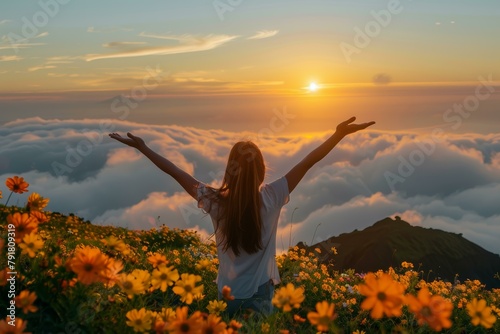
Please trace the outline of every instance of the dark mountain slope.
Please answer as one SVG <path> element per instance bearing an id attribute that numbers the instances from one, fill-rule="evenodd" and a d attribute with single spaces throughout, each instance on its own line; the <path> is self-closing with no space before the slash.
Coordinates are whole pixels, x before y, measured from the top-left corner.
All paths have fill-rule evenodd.
<path id="1" fill-rule="evenodd" d="M 309 247 L 311 249 L 318 247 L 323 250 L 321 260 L 325 263 L 334 263 L 334 270 L 342 271 L 348 269 L 354 269 L 358 272 L 366 272 L 400 266 L 403 261 L 412 262 L 415 266 L 415 270 L 423 271 L 426 279 L 439 278 L 453 282 L 457 274 L 458 280 L 473 279 L 478 279 L 489 288 L 500 287 L 500 280 L 494 276 L 500 272 L 500 256 L 487 251 L 479 246 L 463 238 L 461 234 L 456 234 L 434 229 L 412 226 L 406 222 L 396 217 L 396 219 L 386 218 L 361 231 L 356 230 L 350 233 L 345 233 Z M 329 250 L 333 246 L 337 248 L 339 254 L 333 255 Z"/>

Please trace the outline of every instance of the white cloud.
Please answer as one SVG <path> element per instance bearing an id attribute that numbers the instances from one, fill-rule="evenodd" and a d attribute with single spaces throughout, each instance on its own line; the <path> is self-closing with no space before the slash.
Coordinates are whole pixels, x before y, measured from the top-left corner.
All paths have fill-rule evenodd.
<path id="1" fill-rule="evenodd" d="M 87 28 L 87 32 L 92 33 L 112 33 L 122 31 L 131 31 L 134 29 L 128 28 L 122 28 L 118 27 L 114 28 L 96 28 L 92 26 L 91 26 Z"/>
<path id="2" fill-rule="evenodd" d="M 172 227 L 200 228 L 206 235 L 212 232 L 211 223 L 179 185 L 137 152 L 108 138 L 105 134 L 112 131 L 123 133 L 130 131 L 144 138 L 157 151 L 203 182 L 218 185 L 231 147 L 236 141 L 249 137 L 258 138 L 255 134 L 201 129 L 177 126 L 146 125 L 127 121 L 110 120 L 113 130 L 102 130 L 102 120 L 45 120 L 38 117 L 5 123 L 0 130 L 0 180 L 15 175 L 23 175 L 31 185 L 29 189 L 51 199 L 48 210 L 66 213 L 73 212 L 97 223 L 118 225 L 136 229 L 166 224 Z M 497 203 L 500 190 L 500 164 L 496 163 L 500 152 L 500 135 L 449 135 L 408 177 L 391 192 L 384 175 L 387 170 L 397 174 L 401 156 L 407 159 L 417 147 L 416 142 L 427 138 L 414 134 L 367 132 L 345 138 L 327 157 L 311 169 L 291 195 L 291 200 L 282 212 L 277 245 L 287 248 L 292 226 L 292 242 L 317 242 L 338 234 L 364 228 L 385 217 L 399 215 L 413 224 L 462 234 L 466 238 L 495 253 L 500 253 L 500 208 Z M 281 176 L 325 138 L 327 134 L 314 137 L 276 136 L 266 140 L 256 140 L 264 155 L 270 169 L 266 182 Z M 59 177 L 55 176 L 54 163 L 66 165 L 70 171 Z M 12 203 L 24 204 L 26 196 L 16 196 Z M 0 190 L 6 193 L 5 187 L 0 183 Z"/>
<path id="3" fill-rule="evenodd" d="M 28 71 L 31 72 L 42 70 L 56 68 L 56 66 L 52 65 L 39 65 L 41 66 L 36 66 L 28 68 Z"/>
<path id="4" fill-rule="evenodd" d="M 24 58 L 15 55 L 13 56 L 0 56 L 0 62 L 14 61 L 18 61 L 23 59 Z"/>
<path id="5" fill-rule="evenodd" d="M 263 39 L 272 37 L 278 34 L 279 31 L 277 30 L 261 30 L 263 31 L 259 31 L 255 34 L 247 38 L 248 39 Z"/>
<path id="6" fill-rule="evenodd" d="M 143 33 L 139 36 L 152 38 L 177 41 L 178 45 L 149 46 L 147 47 L 132 47 L 114 53 L 106 54 L 93 54 L 85 56 L 87 61 L 91 61 L 101 59 L 105 59 L 129 57 L 147 56 L 154 55 L 165 55 L 195 52 L 210 50 L 216 48 L 225 44 L 238 37 L 237 36 L 223 35 L 208 35 L 204 36 L 184 35 L 177 36 L 175 35 L 151 35 Z M 117 47 L 131 46 L 129 42 L 112 42 L 107 44 Z"/>

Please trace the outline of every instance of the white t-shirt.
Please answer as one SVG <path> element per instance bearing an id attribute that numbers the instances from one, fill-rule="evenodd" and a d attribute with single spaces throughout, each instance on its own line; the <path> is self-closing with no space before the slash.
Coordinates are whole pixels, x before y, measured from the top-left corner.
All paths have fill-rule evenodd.
<path id="1" fill-rule="evenodd" d="M 236 256 L 230 248 L 226 251 L 222 250 L 220 230 L 216 233 L 216 242 L 218 245 L 218 251 L 219 267 L 217 279 L 218 290 L 222 292 L 222 288 L 226 285 L 230 287 L 233 295 L 238 299 L 251 298 L 257 291 L 259 286 L 267 282 L 271 279 L 275 285 L 280 282 L 280 278 L 276 262 L 276 235 L 279 217 L 282 206 L 288 202 L 289 198 L 288 182 L 284 176 L 271 183 L 262 185 L 260 190 L 262 206 L 260 212 L 263 225 L 262 234 L 262 249 L 252 254 L 248 254 L 244 250 L 240 250 L 240 255 Z M 210 214 L 215 230 L 217 226 L 217 202 L 202 196 L 207 193 L 207 189 L 204 183 L 199 183 L 197 194 L 198 200 L 198 206 Z"/>

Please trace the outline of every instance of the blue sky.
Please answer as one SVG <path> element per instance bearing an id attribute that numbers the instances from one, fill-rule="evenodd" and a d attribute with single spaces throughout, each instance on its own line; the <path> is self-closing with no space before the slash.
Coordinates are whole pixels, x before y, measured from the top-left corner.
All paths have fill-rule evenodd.
<path id="1" fill-rule="evenodd" d="M 366 227 L 376 220 L 397 214 L 414 224 L 459 233 L 499 254 L 500 213 L 497 201 L 500 184 L 500 141 L 498 134 L 500 95 L 500 42 L 500 2 L 495 0 L 471 1 L 378 1 L 233 0 L 232 9 L 219 14 L 213 5 L 230 1 L 122 1 L 43 0 L 39 1 L 2 1 L 0 9 L 0 178 L 23 174 L 33 190 L 51 199 L 49 210 L 77 213 L 95 222 L 149 228 L 159 215 L 164 223 L 210 232 L 210 225 L 197 214 L 187 221 L 178 207 L 192 202 L 166 177 L 132 151 L 108 140 L 100 126 L 105 119 L 119 132 L 134 131 L 151 141 L 155 148 L 207 183 L 222 168 L 230 147 L 236 139 L 257 138 L 272 169 L 269 178 L 278 177 L 335 129 L 336 124 L 355 114 L 360 121 L 378 121 L 370 132 L 343 143 L 332 155 L 308 174 L 285 209 L 280 226 L 281 235 L 287 235 L 293 209 L 299 207 L 294 217 L 297 224 L 295 241 L 312 239 L 311 232 L 323 221 L 317 235 L 328 236 Z M 397 173 L 403 159 L 414 158 L 420 151 L 419 142 L 431 139 L 434 130 L 442 130 L 446 137 L 418 168 L 392 191 L 387 185 L 386 172 Z M 61 176 L 54 172 L 53 163 L 64 163 L 67 153 L 96 133 L 102 138 L 70 173 Z M 277 131 L 270 131 L 277 114 L 285 112 L 294 117 Z M 36 32 L 26 27 L 37 22 Z M 467 104 L 468 111 L 454 109 Z"/>

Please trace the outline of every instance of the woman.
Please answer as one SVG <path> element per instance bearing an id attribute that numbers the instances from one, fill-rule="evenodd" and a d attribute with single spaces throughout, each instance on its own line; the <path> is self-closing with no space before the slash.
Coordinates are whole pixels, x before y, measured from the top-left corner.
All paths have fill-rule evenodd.
<path id="1" fill-rule="evenodd" d="M 276 234 L 280 210 L 288 201 L 289 195 L 312 166 L 322 159 L 346 136 L 375 124 L 375 122 L 353 124 L 355 116 L 338 125 L 334 134 L 297 164 L 284 176 L 269 184 L 263 184 L 265 173 L 264 159 L 258 147 L 253 142 L 239 142 L 234 145 L 229 155 L 224 177 L 220 188 L 212 188 L 201 182 L 149 148 L 142 139 L 127 132 L 128 139 L 113 132 L 110 137 L 137 149 L 153 162 L 159 168 L 171 176 L 198 202 L 198 206 L 210 214 L 215 231 L 219 262 L 217 282 L 220 299 L 223 286 L 230 286 L 236 300 L 228 301 L 228 311 L 231 316 L 237 311 L 250 308 L 268 315 L 273 309 L 271 302 L 274 291 L 274 286 L 280 282 L 276 261 Z"/>

